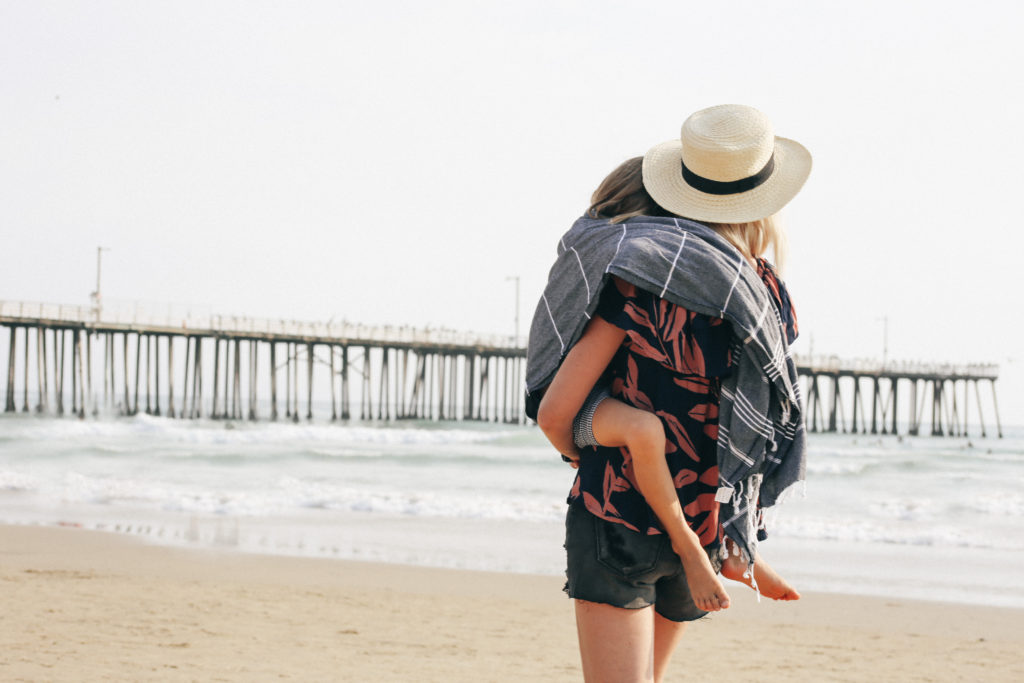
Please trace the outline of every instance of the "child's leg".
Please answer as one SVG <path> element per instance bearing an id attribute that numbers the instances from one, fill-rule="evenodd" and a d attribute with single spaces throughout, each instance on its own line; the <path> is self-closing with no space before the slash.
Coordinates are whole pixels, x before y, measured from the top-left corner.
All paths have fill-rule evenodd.
<path id="1" fill-rule="evenodd" d="M 607 398 L 599 402 L 593 413 L 592 423 L 593 437 L 601 446 L 618 447 L 625 446 L 630 452 L 638 485 L 642 494 L 668 532 L 673 548 L 680 557 L 695 604 L 704 611 L 716 611 L 729 606 L 729 598 L 696 535 L 686 522 L 665 457 L 665 433 L 660 419 L 651 413 L 635 408 L 615 399 Z"/>
<path id="2" fill-rule="evenodd" d="M 801 594 L 761 558 L 759 554 L 755 553 L 753 577 L 756 581 L 757 589 L 761 594 L 769 598 L 779 600 L 798 600 Z M 751 578 L 745 575 L 747 568 L 747 564 L 742 556 L 730 552 L 728 556 L 723 563 L 721 573 L 726 578 L 752 586 Z M 732 548 L 732 541 L 726 539 L 727 548 Z"/>

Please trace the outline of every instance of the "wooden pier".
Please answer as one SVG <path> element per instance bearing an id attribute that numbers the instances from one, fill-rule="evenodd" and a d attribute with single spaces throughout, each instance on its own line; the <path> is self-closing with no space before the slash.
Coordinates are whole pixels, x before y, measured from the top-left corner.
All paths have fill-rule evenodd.
<path id="1" fill-rule="evenodd" d="M 7 361 L 4 411 L 80 415 L 108 413 L 239 420 L 312 420 L 315 404 L 325 411 L 329 396 L 330 420 L 467 420 L 525 424 L 522 402 L 526 350 L 511 336 L 482 336 L 446 330 L 336 323 L 314 323 L 221 316 L 141 316 L 138 312 L 97 314 L 96 308 L 0 301 L 0 350 L 6 341 Z M 987 437 L 982 386 L 990 391 L 997 436 L 1002 436 L 995 390 L 998 366 L 859 361 L 798 356 L 807 428 L 814 432 L 966 436 L 972 423 Z"/>
<path id="2" fill-rule="evenodd" d="M 982 385 L 991 390 L 991 407 L 998 437 L 1003 437 L 995 386 L 999 371 L 998 365 L 906 362 L 880 362 L 872 360 L 844 361 L 836 357 L 796 357 L 799 374 L 804 378 L 805 424 L 810 431 L 920 435 L 926 424 L 931 436 L 968 436 L 971 413 L 975 416 L 980 435 L 987 436 Z M 866 410 L 865 400 L 870 403 L 870 411 Z"/>
<path id="3" fill-rule="evenodd" d="M 240 420 L 314 419 L 314 405 L 325 405 L 329 394 L 330 420 L 471 420 L 511 423 L 525 423 L 522 401 L 526 353 L 510 337 L 474 335 L 449 330 L 333 323 L 314 323 L 221 316 L 156 319 L 132 314 L 119 316 L 87 307 L 0 301 L 0 334 L 6 327 L 7 365 L 4 411 L 78 415 L 109 413 Z"/>

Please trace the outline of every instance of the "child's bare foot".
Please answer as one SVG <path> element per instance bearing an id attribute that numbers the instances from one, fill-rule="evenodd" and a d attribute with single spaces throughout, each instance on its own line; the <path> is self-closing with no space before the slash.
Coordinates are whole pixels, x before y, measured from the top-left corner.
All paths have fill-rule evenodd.
<path id="1" fill-rule="evenodd" d="M 766 597 L 777 600 L 798 600 L 801 595 L 759 556 L 755 555 L 753 577 L 756 581 L 758 591 Z M 745 576 L 747 568 L 746 564 L 741 556 L 730 553 L 723 563 L 721 571 L 722 575 L 729 579 L 740 582 L 752 587 L 752 581 L 749 575 Z"/>
<path id="2" fill-rule="evenodd" d="M 714 571 L 706 555 L 702 550 L 698 550 L 691 558 L 680 554 L 691 595 L 697 607 L 708 612 L 717 611 L 728 608 L 730 604 L 730 599 L 723 585 Z"/>

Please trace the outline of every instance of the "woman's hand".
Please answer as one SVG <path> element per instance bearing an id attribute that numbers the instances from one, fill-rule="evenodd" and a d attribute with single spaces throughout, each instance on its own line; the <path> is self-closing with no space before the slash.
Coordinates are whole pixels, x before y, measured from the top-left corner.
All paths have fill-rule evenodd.
<path id="1" fill-rule="evenodd" d="M 562 459 L 572 467 L 573 469 L 577 469 L 579 466 L 580 455 L 577 448 L 575 453 L 568 455 L 564 453 L 561 454 Z"/>

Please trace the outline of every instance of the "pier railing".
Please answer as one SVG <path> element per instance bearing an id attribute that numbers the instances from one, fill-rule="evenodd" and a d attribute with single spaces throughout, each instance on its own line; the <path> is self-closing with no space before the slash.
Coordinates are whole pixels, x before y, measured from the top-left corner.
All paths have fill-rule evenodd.
<path id="1" fill-rule="evenodd" d="M 484 334 L 441 327 L 418 327 L 402 325 L 369 325 L 346 321 L 318 322 L 207 313 L 202 314 L 161 312 L 152 307 L 105 305 L 98 316 L 95 308 L 88 306 L 0 300 L 0 321 L 46 321 L 52 323 L 75 324 L 103 330 L 142 329 L 163 330 L 186 334 L 270 335 L 303 339 L 344 339 L 356 343 L 411 344 L 511 349 L 518 347 L 513 335 Z"/>
<path id="2" fill-rule="evenodd" d="M 795 354 L 794 359 L 802 374 L 822 374 L 831 373 L 843 376 L 872 376 L 929 379 L 935 377 L 964 379 L 962 378 L 997 380 L 999 373 L 999 365 L 989 363 L 965 363 L 931 362 L 896 360 L 880 360 L 876 358 L 843 358 L 833 355 L 817 355 Z"/>

